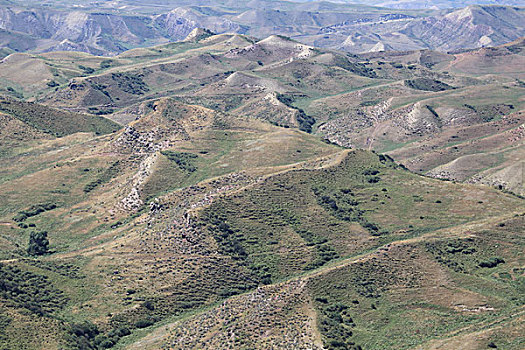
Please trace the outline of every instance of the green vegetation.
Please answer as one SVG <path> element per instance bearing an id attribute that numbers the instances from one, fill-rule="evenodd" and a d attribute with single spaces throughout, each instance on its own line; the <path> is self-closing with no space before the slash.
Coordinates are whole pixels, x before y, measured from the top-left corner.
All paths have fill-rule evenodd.
<path id="1" fill-rule="evenodd" d="M 417 180 L 402 170 L 387 156 L 369 156 L 362 152 L 352 152 L 342 165 L 334 169 L 318 171 L 297 171 L 290 174 L 276 176 L 271 180 L 253 190 L 245 191 L 231 198 L 219 200 L 203 213 L 201 224 L 211 232 L 223 253 L 250 267 L 263 266 L 264 277 L 271 276 L 272 282 L 291 273 L 310 270 L 349 253 L 342 242 L 356 238 L 348 233 L 350 225 L 356 225 L 373 237 L 379 237 L 384 242 L 391 240 L 392 232 L 402 229 L 413 235 L 464 221 L 461 215 L 450 217 L 446 220 L 436 212 L 425 220 L 415 209 L 435 205 L 436 199 L 432 195 L 426 199 L 410 196 L 400 188 L 391 185 L 394 178 L 400 183 Z M 275 254 L 275 244 L 288 251 L 285 256 Z M 400 216 L 395 220 L 384 219 L 384 213 Z M 446 208 L 433 209 L 442 213 Z M 252 269 L 256 275 L 260 269 Z M 359 249 L 365 249 L 366 244 Z"/>
<path id="2" fill-rule="evenodd" d="M 99 115 L 105 115 L 112 114 L 115 110 L 111 108 L 104 109 L 106 108 L 89 107 L 88 110 L 90 114 Z"/>
<path id="3" fill-rule="evenodd" d="M 308 133 L 312 133 L 312 127 L 316 121 L 313 117 L 309 116 L 301 109 L 293 106 L 294 99 L 289 95 L 284 94 L 276 93 L 276 97 L 280 102 L 293 109 L 297 110 L 296 119 L 300 130 Z"/>
<path id="4" fill-rule="evenodd" d="M 335 65 L 346 70 L 350 72 L 364 77 L 371 78 L 377 78 L 377 74 L 373 69 L 368 67 L 362 63 L 357 63 L 351 62 L 348 58 L 341 55 L 334 55 Z"/>
<path id="5" fill-rule="evenodd" d="M 353 334 L 352 329 L 355 325 L 351 316 L 350 315 L 350 307 L 342 303 L 336 303 L 330 304 L 327 298 L 318 297 L 316 300 L 321 310 L 319 317 L 319 329 L 323 336 L 323 342 L 326 348 L 332 350 L 338 349 L 361 350 L 361 346 L 355 344 L 351 338 Z"/>
<path id="6" fill-rule="evenodd" d="M 111 76 L 112 80 L 115 81 L 119 89 L 127 93 L 137 95 L 142 95 L 150 90 L 146 83 L 142 80 L 143 76 L 144 75 L 136 73 L 135 74 L 131 73 L 112 73 Z"/>
<path id="7" fill-rule="evenodd" d="M 304 132 L 311 133 L 312 131 L 312 127 L 315 123 L 316 122 L 314 118 L 310 116 L 306 115 L 304 111 L 299 109 L 298 112 L 299 112 L 296 118 L 299 125 L 299 129 Z"/>
<path id="8" fill-rule="evenodd" d="M 439 176 L 455 177 L 453 166 L 466 160 L 470 168 L 498 169 L 504 187 L 505 174 L 521 155 L 522 93 L 510 73 L 460 74 L 454 54 L 374 52 L 359 56 L 308 48 L 278 37 L 258 43 L 243 36 L 220 35 L 195 43 L 181 42 L 128 52 L 110 59 L 68 52 L 16 56 L 3 62 L 0 83 L 9 95 L 23 90 L 26 96 L 61 110 L 6 98 L 0 100 L 1 116 L 0 187 L 0 349 L 34 348 L 95 349 L 138 347 L 149 349 L 267 349 L 323 347 L 327 349 L 374 349 L 457 348 L 459 344 L 520 350 L 524 283 L 522 257 L 523 198 L 488 187 L 437 180 L 413 174 L 393 159 L 421 172 L 439 170 Z M 44 68 L 22 85 L 7 75 L 15 61 Z M 110 135 L 121 126 L 102 118 L 69 112 L 65 109 L 109 116 L 128 127 L 124 133 Z M 392 156 L 358 149 L 387 150 Z M 465 63 L 475 54 L 464 52 Z M 501 59 L 517 59 L 507 52 Z"/>
<path id="9" fill-rule="evenodd" d="M 418 90 L 430 91 L 434 92 L 443 91 L 453 89 L 455 88 L 441 81 L 427 78 L 416 78 L 418 79 L 405 80 L 404 82 L 405 86 Z"/>
<path id="10" fill-rule="evenodd" d="M 28 218 L 35 216 L 47 211 L 54 210 L 58 206 L 54 203 L 48 203 L 44 204 L 34 205 L 27 209 L 18 212 L 16 216 L 12 217 L 15 222 L 22 222 L 26 220 Z"/>
<path id="11" fill-rule="evenodd" d="M 88 193 L 92 191 L 102 184 L 106 183 L 116 176 L 119 172 L 120 168 L 120 163 L 121 162 L 117 161 L 112 164 L 108 168 L 103 170 L 98 178 L 84 186 L 83 192 Z"/>
<path id="12" fill-rule="evenodd" d="M 380 235 L 381 233 L 377 225 L 369 222 L 363 215 L 364 211 L 359 209 L 359 202 L 355 199 L 355 195 L 350 188 L 329 191 L 325 185 L 320 187 L 314 187 L 312 190 L 318 199 L 318 203 L 328 210 L 339 219 L 345 221 L 356 222 L 369 231 L 373 235 Z M 371 184 L 377 183 L 380 181 L 380 177 L 375 175 L 379 174 L 379 171 L 374 169 L 372 170 L 368 169 L 362 173 L 367 176 L 366 181 Z"/>
<path id="13" fill-rule="evenodd" d="M 506 262 L 502 259 L 498 257 L 493 257 L 493 258 L 483 261 L 479 263 L 479 267 L 486 268 L 493 268 L 501 264 Z"/>
<path id="14" fill-rule="evenodd" d="M 96 71 L 93 68 L 84 66 L 83 65 L 79 65 L 78 68 L 80 68 L 83 72 L 85 75 L 89 75 L 94 73 Z"/>
<path id="15" fill-rule="evenodd" d="M 61 137 L 79 132 L 93 132 L 97 134 L 106 134 L 114 132 L 121 127 L 117 124 L 102 117 L 95 117 L 58 110 L 38 104 L 19 101 L 3 97 L 0 97 L 0 111 L 10 115 L 35 128 L 53 136 Z"/>
<path id="16" fill-rule="evenodd" d="M 14 52 L 15 51 L 7 47 L 3 47 L 1 48 L 0 49 L 0 59 L 4 59 L 2 58 L 6 57 Z"/>
<path id="17" fill-rule="evenodd" d="M 44 271 L 47 271 L 58 274 L 58 275 L 72 279 L 82 279 L 86 277 L 82 272 L 80 266 L 76 265 L 59 261 L 50 261 L 30 259 L 25 259 L 20 260 L 25 264 L 38 268 Z"/>
<path id="18" fill-rule="evenodd" d="M 86 321 L 82 323 L 78 323 L 72 324 L 68 330 L 68 340 L 71 346 L 75 349 L 81 350 L 92 349 L 96 349 L 95 338 L 99 335 L 100 331 L 98 330 L 97 326 L 90 322 Z"/>
<path id="19" fill-rule="evenodd" d="M 0 344 L 4 343 L 8 341 L 7 336 L 5 331 L 7 327 L 8 327 L 12 320 L 12 318 L 7 315 L 1 314 L 0 315 Z"/>
<path id="20" fill-rule="evenodd" d="M 168 150 L 160 152 L 165 156 L 171 161 L 175 163 L 181 170 L 190 173 L 194 172 L 197 170 L 194 164 L 196 159 L 199 157 L 195 154 L 182 152 L 170 151 Z"/>
<path id="21" fill-rule="evenodd" d="M 49 86 L 51 88 L 59 86 L 60 84 L 53 80 L 50 81 L 46 83 L 48 87 Z"/>
<path id="22" fill-rule="evenodd" d="M 473 106 L 469 104 L 465 104 L 464 106 L 469 109 L 475 112 L 479 116 L 481 117 L 484 122 L 489 122 L 495 120 L 499 120 L 503 116 L 512 112 L 516 108 L 511 104 L 488 104 L 477 106 Z"/>
<path id="23" fill-rule="evenodd" d="M 47 231 L 41 231 L 37 232 L 33 231 L 30 234 L 29 242 L 27 252 L 30 255 L 37 256 L 44 255 L 48 253 L 49 247 L 49 241 L 47 237 Z"/>
<path id="24" fill-rule="evenodd" d="M 100 63 L 100 67 L 101 69 L 105 69 L 110 68 L 113 64 L 114 63 L 113 60 L 107 59 L 109 60 L 105 60 Z"/>
<path id="25" fill-rule="evenodd" d="M 0 298 L 5 302 L 8 307 L 15 308 L 23 308 L 37 315 L 49 315 L 64 307 L 67 302 L 67 298 L 63 292 L 54 287 L 46 276 L 36 274 L 28 271 L 24 271 L 16 267 L 6 264 L 0 263 Z"/>
<path id="26" fill-rule="evenodd" d="M 74 349 L 82 350 L 101 349 L 99 350 L 113 348 L 116 343 L 123 337 L 130 335 L 131 333 L 129 329 L 125 327 L 110 330 L 106 335 L 100 331 L 96 325 L 87 321 L 80 323 L 74 323 L 69 326 L 67 339 L 70 346 Z"/>

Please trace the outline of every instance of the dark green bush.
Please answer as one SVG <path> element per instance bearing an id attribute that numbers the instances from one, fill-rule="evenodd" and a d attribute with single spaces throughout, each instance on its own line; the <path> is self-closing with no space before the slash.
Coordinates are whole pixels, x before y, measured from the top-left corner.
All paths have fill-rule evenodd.
<path id="1" fill-rule="evenodd" d="M 35 216 L 46 211 L 49 211 L 54 209 L 57 208 L 57 205 L 53 203 L 47 203 L 45 204 L 41 204 L 32 206 L 29 208 L 18 212 L 13 218 L 14 221 L 19 222 L 25 221 L 27 218 Z"/>
<path id="2" fill-rule="evenodd" d="M 419 90 L 436 92 L 453 89 L 455 88 L 441 81 L 428 78 L 417 78 L 412 80 L 405 80 L 405 85 L 410 88 Z"/>
<path id="3" fill-rule="evenodd" d="M 29 244 L 27 250 L 28 255 L 38 256 L 47 254 L 49 249 L 49 241 L 47 237 L 47 232 L 43 231 L 37 232 L 34 231 L 30 233 Z"/>
<path id="4" fill-rule="evenodd" d="M 102 69 L 106 69 L 111 67 L 113 63 L 113 60 L 107 59 L 109 60 L 105 60 L 100 63 L 100 68 Z"/>
<path id="5" fill-rule="evenodd" d="M 152 311 L 155 309 L 154 304 L 150 301 L 145 301 L 143 304 L 144 307 L 149 310 Z"/>
<path id="6" fill-rule="evenodd" d="M 61 291 L 54 289 L 48 278 L 45 276 L 32 273 L 7 264 L 0 264 L 0 297 L 7 306 L 18 308 L 24 308 L 38 315 L 47 315 L 61 308 L 66 304 L 67 300 Z"/>
<path id="7" fill-rule="evenodd" d="M 152 319 L 148 318 L 138 320 L 135 324 L 135 327 L 140 328 L 138 329 L 145 328 L 146 328 L 154 324 L 154 322 Z"/>
<path id="8" fill-rule="evenodd" d="M 282 103 L 289 107 L 298 111 L 297 117 L 296 118 L 299 125 L 300 130 L 308 133 L 312 133 L 312 127 L 316 122 L 314 118 L 310 116 L 306 115 L 306 113 L 302 109 L 292 106 L 295 99 L 293 95 L 276 93 L 276 98 Z"/>
<path id="9" fill-rule="evenodd" d="M 191 153 L 179 152 L 167 150 L 160 153 L 165 156 L 171 161 L 175 162 L 180 169 L 187 172 L 191 173 L 196 171 L 197 169 L 194 164 L 194 160 L 198 158 L 198 156 Z"/>
<path id="10" fill-rule="evenodd" d="M 504 259 L 497 257 L 493 257 L 493 258 L 483 261 L 478 264 L 479 267 L 486 268 L 493 268 L 500 264 L 505 263 Z"/>
<path id="11" fill-rule="evenodd" d="M 151 91 L 147 85 L 143 80 L 143 74 L 134 74 L 130 72 L 125 73 L 114 73 L 111 75 L 113 80 L 117 83 L 118 87 L 123 91 L 127 93 L 138 95 L 142 95 L 146 92 Z"/>
<path id="12" fill-rule="evenodd" d="M 95 72 L 96 71 L 92 68 L 81 65 L 77 66 L 82 70 L 83 70 L 84 74 L 91 74 Z"/>

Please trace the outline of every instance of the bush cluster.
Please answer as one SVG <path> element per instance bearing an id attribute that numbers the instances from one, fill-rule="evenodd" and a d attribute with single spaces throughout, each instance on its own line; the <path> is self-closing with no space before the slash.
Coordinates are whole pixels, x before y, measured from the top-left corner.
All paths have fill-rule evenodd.
<path id="1" fill-rule="evenodd" d="M 26 220 L 27 218 L 35 216 L 46 211 L 49 211 L 54 209 L 58 206 L 54 203 L 47 203 L 45 204 L 40 204 L 32 206 L 29 208 L 18 212 L 13 218 L 14 221 L 18 222 L 22 222 Z"/>
<path id="2" fill-rule="evenodd" d="M 361 346 L 358 345 L 350 339 L 353 335 L 352 328 L 356 326 L 350 314 L 350 307 L 341 302 L 329 303 L 328 298 L 324 297 L 317 297 L 316 301 L 320 306 L 321 310 L 319 318 L 319 328 L 323 336 L 323 341 L 326 348 L 330 350 L 361 350 Z"/>
<path id="3" fill-rule="evenodd" d="M 61 291 L 54 288 L 47 277 L 45 276 L 22 270 L 16 267 L 0 263 L 0 297 L 5 300 L 7 306 L 15 308 L 24 308 L 39 316 L 47 315 L 65 306 L 67 299 Z"/>
<path id="4" fill-rule="evenodd" d="M 165 150 L 160 153 L 165 156 L 171 161 L 176 163 L 179 168 L 184 171 L 191 173 L 196 171 L 197 169 L 194 164 L 194 160 L 198 158 L 198 156 L 192 153 L 180 152 Z"/>
<path id="5" fill-rule="evenodd" d="M 111 330 L 106 334 L 102 333 L 95 324 L 85 320 L 84 322 L 71 324 L 68 329 L 68 340 L 71 347 L 77 350 L 98 350 L 111 348 L 123 337 L 131 334 L 131 331 L 126 327 L 121 327 Z"/>
<path id="6" fill-rule="evenodd" d="M 147 85 L 143 80 L 143 75 L 139 74 L 125 73 L 114 73 L 111 75 L 113 80 L 117 82 L 118 88 L 125 92 L 136 95 L 142 95 L 146 92 L 151 91 Z"/>

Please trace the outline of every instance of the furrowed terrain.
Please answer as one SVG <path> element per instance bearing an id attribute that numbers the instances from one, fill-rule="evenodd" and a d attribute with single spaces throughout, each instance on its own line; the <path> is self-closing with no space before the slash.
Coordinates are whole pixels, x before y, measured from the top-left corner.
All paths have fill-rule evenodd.
<path id="1" fill-rule="evenodd" d="M 194 30 L 184 41 L 128 51 L 110 59 L 82 53 L 9 54 L 0 62 L 0 125 L 0 341 L 0 349 L 448 349 L 467 344 L 469 349 L 522 348 L 524 291 L 523 230 L 525 206 L 522 177 L 524 127 L 523 39 L 501 46 L 452 54 L 424 51 L 356 55 L 319 49 L 277 35 L 260 40 L 249 36 Z"/>

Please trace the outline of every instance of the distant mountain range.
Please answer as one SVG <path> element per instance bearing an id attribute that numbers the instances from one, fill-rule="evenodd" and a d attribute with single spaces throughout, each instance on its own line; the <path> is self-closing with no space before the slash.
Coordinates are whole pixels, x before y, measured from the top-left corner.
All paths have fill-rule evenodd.
<path id="1" fill-rule="evenodd" d="M 147 6 L 136 1 L 122 1 L 80 2 L 71 5 L 68 1 L 37 2 L 0 1 L 0 47 L 4 47 L 3 54 L 14 52 L 82 51 L 98 55 L 114 55 L 132 48 L 149 46 L 184 39 L 194 28 L 205 28 L 216 33 L 239 33 L 261 38 L 274 34 L 285 35 L 310 45 L 356 53 L 377 51 L 428 49 L 444 51 L 499 45 L 525 35 L 525 7 L 479 5 L 447 10 L 439 9 L 414 10 L 400 8 L 412 8 L 418 4 L 428 8 L 431 3 L 442 8 L 452 6 L 452 1 L 425 2 L 403 1 L 372 1 L 367 4 L 395 7 L 399 9 L 390 9 L 354 4 L 359 1 L 323 2 L 249 1 L 245 3 L 215 0 L 189 1 L 151 1 Z M 458 1 L 453 5 L 468 5 L 470 1 Z M 518 1 L 494 2 L 516 5 Z"/>

